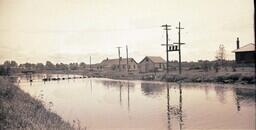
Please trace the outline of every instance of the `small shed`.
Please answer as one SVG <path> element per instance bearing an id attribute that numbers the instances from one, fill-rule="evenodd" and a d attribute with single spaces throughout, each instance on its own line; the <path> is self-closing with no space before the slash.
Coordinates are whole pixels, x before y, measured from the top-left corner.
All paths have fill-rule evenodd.
<path id="1" fill-rule="evenodd" d="M 235 53 L 235 59 L 236 63 L 255 63 L 255 58 L 256 54 L 255 56 L 256 52 L 255 49 L 255 44 L 251 43 L 246 45 L 239 48 L 239 43 L 238 41 L 237 49 L 231 52 Z"/>
<path id="2" fill-rule="evenodd" d="M 151 72 L 155 72 L 164 71 L 166 68 L 166 62 L 162 57 L 158 56 L 146 56 L 139 64 L 139 68 L 140 72 L 144 73 Z"/>

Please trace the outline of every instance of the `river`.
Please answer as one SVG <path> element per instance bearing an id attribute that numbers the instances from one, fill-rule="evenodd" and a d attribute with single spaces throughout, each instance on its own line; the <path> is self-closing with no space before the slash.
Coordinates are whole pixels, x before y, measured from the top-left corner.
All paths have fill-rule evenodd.
<path id="1" fill-rule="evenodd" d="M 34 97 L 44 102 L 45 107 L 58 114 L 65 120 L 83 127 L 85 127 L 89 130 L 165 130 L 198 129 L 228 129 L 255 130 L 255 86 L 237 85 L 230 85 L 202 83 L 184 83 L 180 84 L 150 81 L 138 81 L 118 80 L 95 78 L 81 78 L 65 80 L 44 82 L 40 80 L 35 80 L 31 83 L 23 79 L 19 84 L 20 88 Z"/>

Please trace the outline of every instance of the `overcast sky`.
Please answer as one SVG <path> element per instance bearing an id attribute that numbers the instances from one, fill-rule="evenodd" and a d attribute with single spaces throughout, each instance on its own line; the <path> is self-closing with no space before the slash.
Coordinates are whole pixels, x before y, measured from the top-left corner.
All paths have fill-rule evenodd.
<path id="1" fill-rule="evenodd" d="M 236 48 L 236 37 L 240 36 L 241 46 L 250 43 L 254 43 L 253 17 L 254 13 L 253 0 L 0 0 L 0 63 L 6 60 L 15 60 L 20 63 L 29 62 L 44 62 L 47 60 L 66 63 L 73 62 L 89 62 L 89 57 L 91 54 L 93 63 L 98 62 L 106 58 L 116 58 L 118 54 L 116 46 L 122 46 L 121 55 L 125 58 L 125 45 L 129 45 L 129 55 L 139 62 L 145 56 L 161 56 L 165 59 L 165 48 L 160 45 L 165 43 L 165 31 L 160 27 L 163 23 L 172 25 L 170 32 L 170 43 L 178 41 L 177 28 L 179 20 L 185 29 L 182 32 L 182 42 L 187 43 L 182 48 L 182 58 L 187 61 L 208 60 L 214 59 L 219 45 L 224 44 L 227 55 L 227 59 L 234 59 L 234 55 L 230 52 Z M 177 53 L 172 52 L 170 55 L 170 60 L 177 60 Z"/>

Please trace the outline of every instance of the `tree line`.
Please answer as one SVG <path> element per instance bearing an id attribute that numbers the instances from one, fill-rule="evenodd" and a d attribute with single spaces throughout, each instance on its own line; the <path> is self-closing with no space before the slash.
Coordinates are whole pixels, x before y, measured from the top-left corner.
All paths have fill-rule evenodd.
<path id="1" fill-rule="evenodd" d="M 0 65 L 0 75 L 9 75 L 12 73 L 18 73 L 24 71 L 33 71 L 37 72 L 48 71 L 58 70 L 63 71 L 75 70 L 79 70 L 86 69 L 87 65 L 83 62 L 77 63 L 71 63 L 67 64 L 63 63 L 57 63 L 55 64 L 50 61 L 46 61 L 45 63 L 28 63 L 18 64 L 16 61 L 12 60 L 8 60 L 1 64 Z"/>

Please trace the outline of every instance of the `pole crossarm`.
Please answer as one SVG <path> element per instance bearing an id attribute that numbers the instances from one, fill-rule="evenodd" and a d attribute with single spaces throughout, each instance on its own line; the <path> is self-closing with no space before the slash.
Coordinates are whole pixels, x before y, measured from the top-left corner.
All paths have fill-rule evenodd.
<path id="1" fill-rule="evenodd" d="M 177 44 L 184 45 L 186 43 L 178 43 L 174 42 L 173 44 Z"/>

